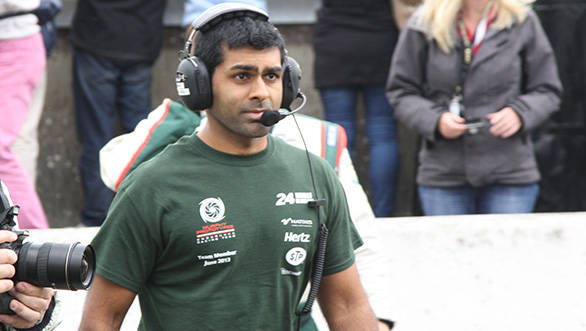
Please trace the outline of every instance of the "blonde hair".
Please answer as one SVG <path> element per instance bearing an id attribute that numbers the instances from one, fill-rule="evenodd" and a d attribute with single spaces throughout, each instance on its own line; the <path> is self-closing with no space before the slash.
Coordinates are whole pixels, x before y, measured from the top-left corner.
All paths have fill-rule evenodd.
<path id="1" fill-rule="evenodd" d="M 463 5 L 463 0 L 425 0 L 417 18 L 417 23 L 424 28 L 426 33 L 429 38 L 435 40 L 443 51 L 447 54 L 454 47 L 456 39 L 453 28 L 455 22 Z M 496 7 L 496 20 L 492 23 L 491 27 L 497 29 L 502 29 L 511 27 L 516 21 L 521 22 L 525 20 L 531 5 L 535 0 L 492 0 L 491 3 Z"/>

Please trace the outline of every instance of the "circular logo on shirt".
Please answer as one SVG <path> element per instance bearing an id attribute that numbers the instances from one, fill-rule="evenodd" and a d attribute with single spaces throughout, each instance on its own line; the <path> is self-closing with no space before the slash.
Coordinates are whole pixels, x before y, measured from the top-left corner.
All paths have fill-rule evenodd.
<path id="1" fill-rule="evenodd" d="M 286 260 L 289 264 L 293 266 L 297 266 L 304 262 L 307 255 L 306 251 L 304 248 L 300 247 L 295 247 L 291 249 L 286 253 Z"/>
<path id="2" fill-rule="evenodd" d="M 209 198 L 205 199 L 199 203 L 200 207 L 199 210 L 201 218 L 207 223 L 214 223 L 219 221 L 224 218 L 225 208 L 223 201 L 219 198 Z"/>

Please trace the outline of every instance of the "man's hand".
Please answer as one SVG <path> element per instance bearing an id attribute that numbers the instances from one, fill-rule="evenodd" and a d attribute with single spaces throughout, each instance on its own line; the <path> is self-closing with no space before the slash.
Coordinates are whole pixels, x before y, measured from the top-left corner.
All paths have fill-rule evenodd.
<path id="1" fill-rule="evenodd" d="M 5 293 L 12 289 L 14 285 L 11 279 L 15 273 L 15 269 L 13 265 L 17 260 L 17 254 L 13 250 L 6 248 L 0 250 L 0 293 Z M 17 235 L 10 231 L 4 230 L 0 230 L 0 243 L 12 242 L 17 239 Z"/>
<path id="2" fill-rule="evenodd" d="M 0 293 L 8 292 L 15 298 L 10 303 L 10 307 L 17 315 L 0 315 L 0 322 L 11 325 L 16 328 L 29 328 L 33 326 L 42 319 L 51 302 L 54 291 L 49 288 L 41 288 L 25 282 L 19 282 L 15 288 L 12 279 L 15 273 L 15 269 L 13 265 L 17 260 L 17 256 L 15 252 L 9 249 L 0 249 Z M 16 241 L 17 237 L 12 231 L 0 230 L 0 243 Z"/>
<path id="3" fill-rule="evenodd" d="M 54 294 L 54 290 L 50 288 L 41 288 L 25 282 L 19 282 L 9 293 L 16 298 L 10 302 L 10 307 L 17 315 L 0 315 L 0 322 L 1 322 L 11 325 L 16 328 L 30 328 L 43 319 L 45 313 L 49 307 Z"/>
<path id="4" fill-rule="evenodd" d="M 510 137 L 516 133 L 521 129 L 522 125 L 522 121 L 520 117 L 515 110 L 509 107 L 506 107 L 497 112 L 488 114 L 486 117 L 490 122 L 491 125 L 490 132 L 493 135 L 504 139 Z"/>
<path id="5" fill-rule="evenodd" d="M 437 127 L 438 127 L 438 131 L 444 138 L 449 139 L 455 139 L 459 137 L 465 133 L 467 129 L 465 125 L 465 119 L 459 116 L 449 112 L 444 112 L 440 117 Z"/>

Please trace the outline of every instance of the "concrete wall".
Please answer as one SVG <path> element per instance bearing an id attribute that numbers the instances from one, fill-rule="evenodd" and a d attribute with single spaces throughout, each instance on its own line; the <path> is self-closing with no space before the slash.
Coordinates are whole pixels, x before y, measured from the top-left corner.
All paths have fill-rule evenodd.
<path id="1" fill-rule="evenodd" d="M 507 215 L 491 215 L 431 217 L 406 217 L 376 220 L 377 232 L 384 239 L 383 254 L 378 267 L 393 271 L 380 288 L 387 288 L 385 294 L 388 299 L 384 308 L 396 323 L 395 331 L 421 331 L 425 330 L 458 331 L 528 330 L 535 331 L 586 331 L 586 262 L 586 221 L 586 212 Z M 58 291 L 62 301 L 62 325 L 58 330 L 68 331 L 78 329 L 86 291 Z M 88 244 L 98 228 L 33 230 L 30 239 L 35 242 L 65 242 L 80 241 Z M 141 313 L 135 302 L 131 308 L 121 330 L 135 330 Z M 325 321 L 318 316 L 318 325 L 323 326 Z"/>

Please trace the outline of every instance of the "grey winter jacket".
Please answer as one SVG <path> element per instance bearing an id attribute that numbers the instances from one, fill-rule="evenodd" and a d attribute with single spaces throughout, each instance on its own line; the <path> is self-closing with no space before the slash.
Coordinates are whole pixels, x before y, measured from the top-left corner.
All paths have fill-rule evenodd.
<path id="1" fill-rule="evenodd" d="M 524 184 L 537 182 L 540 178 L 536 163 L 529 132 L 544 122 L 559 106 L 562 89 L 552 49 L 535 13 L 531 10 L 523 23 L 516 23 L 509 29 L 497 30 L 490 28 L 478 52 L 473 58 L 464 84 L 463 101 L 466 118 L 484 118 L 488 114 L 509 106 L 519 114 L 523 122 L 521 130 L 510 138 L 504 139 L 490 134 L 488 125 L 482 128 L 474 135 L 465 134 L 459 138 L 450 140 L 441 137 L 437 131 L 437 126 L 440 115 L 448 110 L 450 101 L 459 82 L 460 68 L 462 61 L 463 46 L 460 40 L 450 54 L 445 54 L 434 41 L 429 40 L 415 21 L 416 13 L 411 18 L 402 32 L 392 60 L 391 70 L 387 84 L 387 97 L 394 107 L 397 119 L 423 136 L 419 157 L 420 165 L 418 170 L 417 181 L 419 185 L 445 187 L 463 185 L 481 186 L 491 184 Z M 452 32 L 457 36 L 455 24 Z"/>

